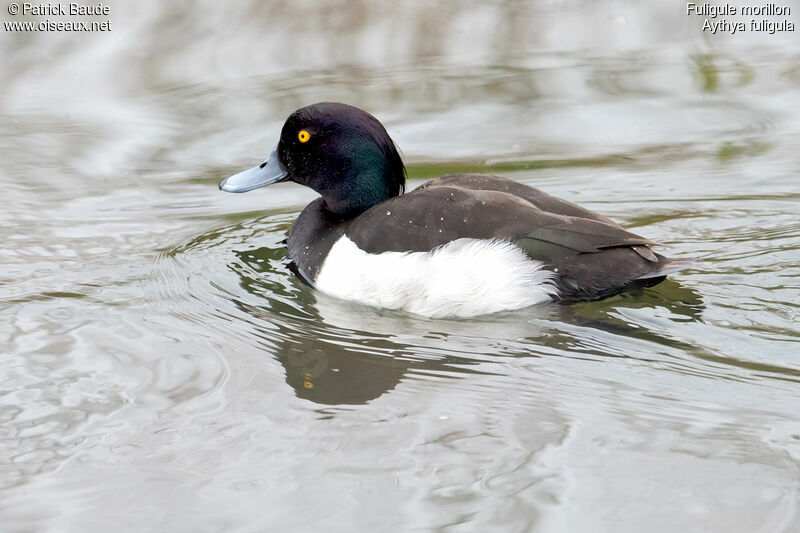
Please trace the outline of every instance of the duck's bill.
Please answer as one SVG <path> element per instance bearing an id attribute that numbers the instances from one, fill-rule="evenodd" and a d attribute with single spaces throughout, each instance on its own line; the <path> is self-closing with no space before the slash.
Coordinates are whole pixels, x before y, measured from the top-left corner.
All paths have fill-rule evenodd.
<path id="1" fill-rule="evenodd" d="M 227 192 L 240 193 L 247 192 L 257 188 L 287 180 L 289 175 L 283 168 L 277 158 L 277 147 L 262 164 L 231 176 L 222 180 L 219 184 L 220 190 Z"/>

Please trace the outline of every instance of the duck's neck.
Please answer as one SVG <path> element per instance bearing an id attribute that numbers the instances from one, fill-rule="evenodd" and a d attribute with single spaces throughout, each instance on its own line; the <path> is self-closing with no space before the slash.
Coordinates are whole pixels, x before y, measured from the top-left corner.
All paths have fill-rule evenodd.
<path id="1" fill-rule="evenodd" d="M 325 207 L 328 211 L 341 218 L 353 218 L 374 206 L 386 201 L 402 192 L 405 184 L 405 170 L 398 157 L 399 167 L 383 157 L 373 159 L 363 154 L 357 159 L 359 168 L 350 167 L 347 178 L 338 180 L 339 186 L 334 190 L 326 191 L 323 195 Z"/>

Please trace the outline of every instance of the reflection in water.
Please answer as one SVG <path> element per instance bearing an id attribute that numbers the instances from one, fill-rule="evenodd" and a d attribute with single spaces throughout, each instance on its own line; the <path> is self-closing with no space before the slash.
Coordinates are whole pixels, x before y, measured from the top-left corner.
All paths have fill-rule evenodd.
<path id="1" fill-rule="evenodd" d="M 284 367 L 286 382 L 294 389 L 297 396 L 317 403 L 330 405 L 349 404 L 362 404 L 378 397 L 395 387 L 409 368 L 410 362 L 403 360 L 388 342 L 376 350 L 384 353 L 367 354 L 327 339 L 314 338 L 314 329 L 297 334 L 283 330 L 279 324 L 277 330 L 259 329 L 257 325 L 252 333 L 258 337 L 268 337 L 271 342 L 260 342 L 265 354 L 273 354 Z M 260 308 L 236 302 L 239 308 L 260 321 L 268 322 L 274 320 L 274 315 Z"/>

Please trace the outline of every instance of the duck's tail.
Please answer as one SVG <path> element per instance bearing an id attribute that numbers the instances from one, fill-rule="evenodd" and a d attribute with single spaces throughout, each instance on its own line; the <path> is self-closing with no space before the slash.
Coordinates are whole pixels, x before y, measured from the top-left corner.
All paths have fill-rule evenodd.
<path id="1" fill-rule="evenodd" d="M 699 260 L 695 258 L 685 258 L 673 259 L 658 255 L 659 262 L 663 263 L 659 269 L 642 275 L 634 279 L 643 280 L 655 278 L 662 278 L 668 275 L 684 269 L 692 267 L 699 263 Z"/>

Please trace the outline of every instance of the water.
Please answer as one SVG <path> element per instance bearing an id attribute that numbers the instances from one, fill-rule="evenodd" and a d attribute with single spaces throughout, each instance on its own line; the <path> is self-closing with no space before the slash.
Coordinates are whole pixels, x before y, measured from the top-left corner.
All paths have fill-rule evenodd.
<path id="1" fill-rule="evenodd" d="M 798 321 L 800 258 L 800 119 L 797 33 L 708 35 L 673 2 L 471 3 L 293 3 L 112 3 L 111 33 L 0 33 L 4 90 L 0 102 L 0 175 L 4 208 L 0 216 L 0 522 L 2 531 L 532 531 L 797 531 L 800 527 L 800 359 Z M 702 258 L 702 263 L 651 289 L 570 307 L 546 306 L 468 320 L 431 320 L 354 305 L 316 294 L 289 273 L 281 240 L 313 192 L 288 183 L 240 196 L 217 192 L 218 179 L 260 161 L 274 145 L 283 119 L 297 107 L 320 99 L 357 103 L 379 117 L 405 153 L 412 185 L 450 171 L 501 173 L 610 216 L 638 233 L 665 243 L 667 256 Z"/>

